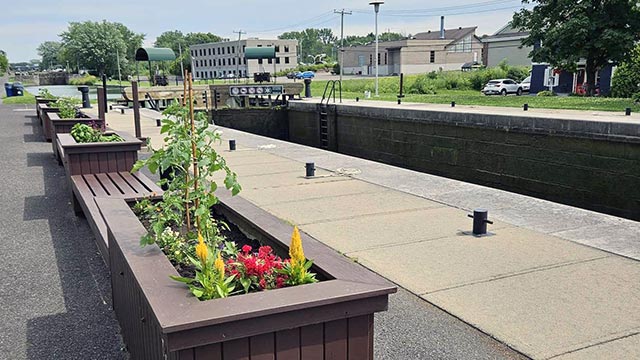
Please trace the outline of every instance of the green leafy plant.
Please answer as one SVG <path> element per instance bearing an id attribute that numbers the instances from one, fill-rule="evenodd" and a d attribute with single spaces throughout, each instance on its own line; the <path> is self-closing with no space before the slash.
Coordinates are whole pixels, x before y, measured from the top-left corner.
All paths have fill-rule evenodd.
<path id="1" fill-rule="evenodd" d="M 545 90 L 538 92 L 536 96 L 543 97 L 557 96 L 558 95 L 553 92 L 548 90 Z"/>
<path id="2" fill-rule="evenodd" d="M 59 109 L 59 117 L 62 119 L 71 119 L 76 117 L 77 113 L 77 106 L 81 103 L 78 99 L 67 97 L 60 97 L 56 102 L 52 104 L 52 107 L 55 107 Z"/>
<path id="3" fill-rule="evenodd" d="M 47 88 L 40 88 L 38 92 L 38 96 L 44 99 L 52 100 L 57 98 L 52 94 L 51 94 Z"/>
<path id="4" fill-rule="evenodd" d="M 208 245 L 214 248 L 224 240 L 219 233 L 219 225 L 211 215 L 210 208 L 218 202 L 215 192 L 218 186 L 212 179 L 219 170 L 226 173 L 223 185 L 235 195 L 242 189 L 237 180 L 237 175 L 229 169 L 223 157 L 216 152 L 213 145 L 221 141 L 220 134 L 210 129 L 205 113 L 195 113 L 192 126 L 190 120 L 190 112 L 187 107 L 175 104 L 165 110 L 162 122 L 161 133 L 165 135 L 165 147 L 152 150 L 152 154 L 147 159 L 138 161 L 131 171 L 137 171 L 146 165 L 152 173 L 159 173 L 166 175 L 159 184 L 166 187 L 163 197 L 156 205 L 159 211 L 151 211 L 150 231 L 141 238 L 141 245 L 153 244 L 168 225 L 180 229 L 181 236 L 177 237 L 178 241 L 186 242 L 188 246 L 179 248 L 186 249 L 193 247 L 200 234 Z"/>
<path id="5" fill-rule="evenodd" d="M 79 143 L 106 142 L 118 142 L 125 141 L 119 135 L 115 134 L 108 135 L 104 135 L 101 131 L 95 128 L 83 123 L 76 123 L 72 128 L 70 132 L 71 136 Z"/>
<path id="6" fill-rule="evenodd" d="M 310 260 L 306 259 L 303 251 L 301 238 L 297 226 L 294 226 L 292 237 L 289 249 L 290 260 L 284 264 L 284 267 L 279 272 L 287 276 L 286 284 L 292 286 L 317 282 L 317 280 L 314 273 L 310 272 L 309 270 L 314 263 Z"/>

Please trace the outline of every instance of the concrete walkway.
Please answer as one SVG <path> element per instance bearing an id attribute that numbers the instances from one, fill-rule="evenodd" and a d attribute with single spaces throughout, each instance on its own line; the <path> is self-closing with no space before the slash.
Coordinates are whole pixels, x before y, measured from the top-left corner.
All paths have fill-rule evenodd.
<path id="1" fill-rule="evenodd" d="M 229 152 L 223 144 L 220 149 L 244 187 L 241 195 L 284 220 L 299 224 L 304 231 L 424 299 L 533 358 L 588 359 L 640 359 L 640 272 L 638 235 L 640 228 L 638 223 L 519 195 L 428 175 L 321 150 L 265 138 L 224 128 L 224 138 L 238 140 L 239 151 Z M 461 231 L 470 229 L 469 209 L 487 207 L 495 224 L 489 228 L 495 236 L 478 238 L 461 235 Z M 131 116 L 115 114 L 108 118 L 111 127 L 132 131 Z M 158 131 L 149 119 L 143 128 L 143 135 L 152 137 L 154 143 L 159 145 Z M 313 179 L 303 177 L 305 161 L 313 161 L 319 169 Z"/>
<path id="2" fill-rule="evenodd" d="M 64 171 L 53 158 L 51 144 L 42 140 L 41 126 L 35 116 L 35 107 L 0 105 L 0 165 L 2 172 L 0 179 L 0 253 L 2 257 L 0 264 L 0 359 L 14 360 L 19 359 L 128 359 L 119 335 L 120 330 L 111 307 L 108 271 L 96 247 L 94 238 L 86 221 L 75 216 L 70 205 L 70 193 Z"/>

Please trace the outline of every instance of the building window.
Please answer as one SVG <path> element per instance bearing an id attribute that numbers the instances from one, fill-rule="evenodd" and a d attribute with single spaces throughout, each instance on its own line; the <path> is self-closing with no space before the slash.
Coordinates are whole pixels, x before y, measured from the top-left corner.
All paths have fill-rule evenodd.
<path id="1" fill-rule="evenodd" d="M 218 77 L 217 76 L 217 71 L 212 72 L 214 73 L 214 78 Z"/>
<path id="2" fill-rule="evenodd" d="M 277 57 L 276 57 L 275 61 L 276 59 L 276 64 L 280 64 L 280 59 L 281 58 Z"/>
<path id="3" fill-rule="evenodd" d="M 213 66 L 212 63 L 212 59 L 209 59 L 209 66 Z"/>
<path id="4" fill-rule="evenodd" d="M 243 45 L 242 47 L 242 51 L 244 54 L 246 47 L 246 45 Z"/>
<path id="5" fill-rule="evenodd" d="M 369 64 L 372 65 L 373 65 L 373 57 L 371 53 L 369 56 Z"/>
<path id="6" fill-rule="evenodd" d="M 449 46 L 448 52 L 471 52 L 472 50 L 472 35 L 469 35 L 464 38 L 460 40 L 456 43 L 450 47 Z"/>
<path id="7" fill-rule="evenodd" d="M 257 47 L 262 47 L 262 44 L 258 44 Z"/>
<path id="8" fill-rule="evenodd" d="M 285 45 L 284 48 L 284 52 L 287 53 L 289 52 L 289 46 Z"/>
<path id="9" fill-rule="evenodd" d="M 231 49 L 228 45 L 227 50 L 227 54 L 231 54 Z"/>
<path id="10" fill-rule="evenodd" d="M 285 57 L 284 60 L 285 58 L 285 64 L 289 64 L 290 62 L 290 61 L 289 57 Z"/>
<path id="11" fill-rule="evenodd" d="M 210 47 L 208 50 L 208 55 L 211 56 L 212 54 L 212 50 Z"/>
<path id="12" fill-rule="evenodd" d="M 200 76 L 200 74 L 197 70 L 196 74 L 196 78 L 199 78 Z"/>
<path id="13" fill-rule="evenodd" d="M 275 52 L 280 52 L 280 47 L 276 45 L 275 48 Z"/>
<path id="14" fill-rule="evenodd" d="M 209 71 L 209 78 L 213 78 L 213 72 L 211 71 Z"/>
<path id="15" fill-rule="evenodd" d="M 259 58 L 261 59 L 258 59 L 258 64 L 263 64 L 263 59 Z"/>
<path id="16" fill-rule="evenodd" d="M 221 53 L 221 49 L 219 48 L 217 48 L 217 55 L 220 55 Z"/>
<path id="17" fill-rule="evenodd" d="M 377 55 L 377 65 L 380 65 L 381 63 L 381 56 L 379 52 Z"/>
<path id="18" fill-rule="evenodd" d="M 268 64 L 272 64 L 273 62 L 271 58 L 268 59 Z"/>
<path id="19" fill-rule="evenodd" d="M 191 52 L 191 56 L 194 57 L 195 57 L 194 50 L 189 51 Z"/>
<path id="20" fill-rule="evenodd" d="M 235 53 L 235 48 L 236 48 L 234 45 L 232 48 L 231 46 L 232 52 L 234 55 Z"/>
<path id="21" fill-rule="evenodd" d="M 433 50 L 431 51 L 430 52 L 430 63 L 435 63 L 435 51 Z"/>
<path id="22" fill-rule="evenodd" d="M 246 58 L 243 59 L 243 64 L 246 65 Z"/>
<path id="23" fill-rule="evenodd" d="M 387 65 L 388 63 L 388 53 L 385 52 L 384 55 L 384 64 Z"/>
<path id="24" fill-rule="evenodd" d="M 232 61 L 232 65 L 236 65 L 236 58 L 233 58 Z"/>
<path id="25" fill-rule="evenodd" d="M 222 65 L 225 66 L 226 66 L 226 59 L 222 59 Z"/>

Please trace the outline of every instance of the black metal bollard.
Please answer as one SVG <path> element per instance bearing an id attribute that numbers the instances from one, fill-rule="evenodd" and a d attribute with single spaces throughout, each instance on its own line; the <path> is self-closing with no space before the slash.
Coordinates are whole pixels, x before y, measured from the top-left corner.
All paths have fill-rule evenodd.
<path id="1" fill-rule="evenodd" d="M 235 151 L 236 149 L 236 140 L 229 140 L 229 150 L 231 151 Z"/>
<path id="2" fill-rule="evenodd" d="M 356 97 L 355 101 L 358 102 L 359 102 L 359 97 Z"/>
<path id="3" fill-rule="evenodd" d="M 161 119 L 156 119 L 156 126 L 159 127 L 161 126 Z"/>
<path id="4" fill-rule="evenodd" d="M 488 210 L 484 209 L 475 209 L 473 215 L 469 214 L 468 217 L 473 218 L 473 228 L 472 233 L 477 236 L 480 235 L 487 235 L 487 224 L 493 224 L 493 222 L 488 219 Z"/>
<path id="5" fill-rule="evenodd" d="M 89 96 L 89 88 L 90 87 L 82 85 L 84 86 L 78 86 L 77 90 L 78 89 L 81 92 L 82 96 L 82 107 L 85 108 L 91 108 Z"/>
<path id="6" fill-rule="evenodd" d="M 315 167 L 313 162 L 309 162 L 308 164 L 307 162 L 305 166 L 306 170 L 306 177 L 311 177 L 315 176 Z"/>
<path id="7" fill-rule="evenodd" d="M 102 77 L 102 82 L 104 90 L 103 99 L 104 103 L 104 107 L 105 113 L 108 113 L 107 100 L 107 78 L 106 74 L 103 74 Z"/>
<path id="8" fill-rule="evenodd" d="M 312 97 L 311 92 L 311 84 L 312 80 L 310 79 L 304 79 L 305 95 L 306 98 L 310 98 Z"/>
<path id="9" fill-rule="evenodd" d="M 455 107 L 456 105 L 455 101 L 452 101 L 451 103 L 451 107 Z"/>
<path id="10" fill-rule="evenodd" d="M 630 116 L 631 114 L 631 108 L 629 107 L 628 106 L 625 110 L 625 114 L 626 116 Z"/>
<path id="11" fill-rule="evenodd" d="M 526 102 L 523 106 L 523 111 L 528 111 L 529 106 L 528 105 Z"/>

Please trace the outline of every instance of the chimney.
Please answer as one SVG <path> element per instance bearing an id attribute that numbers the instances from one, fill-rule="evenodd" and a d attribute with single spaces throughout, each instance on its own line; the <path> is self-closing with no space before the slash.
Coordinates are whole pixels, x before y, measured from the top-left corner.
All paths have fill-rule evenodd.
<path id="1" fill-rule="evenodd" d="M 441 16 L 440 35 L 440 39 L 445 39 L 445 35 L 444 20 L 444 16 Z"/>

